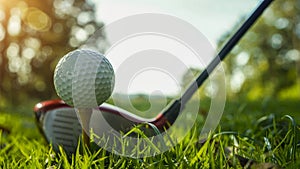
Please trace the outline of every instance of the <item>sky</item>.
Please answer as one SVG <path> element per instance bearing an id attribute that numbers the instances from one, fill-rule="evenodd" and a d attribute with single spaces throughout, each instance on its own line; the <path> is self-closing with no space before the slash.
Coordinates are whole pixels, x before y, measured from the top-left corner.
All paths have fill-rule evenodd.
<path id="1" fill-rule="evenodd" d="M 144 13 L 159 13 L 171 15 L 179 18 L 191 24 L 199 30 L 209 41 L 213 47 L 215 47 L 220 37 L 226 32 L 230 32 L 233 27 L 242 17 L 247 16 L 253 11 L 260 1 L 256 0 L 96 0 L 97 18 L 102 21 L 106 25 L 110 24 L 124 17 Z M 172 77 L 169 77 L 165 72 L 152 70 L 143 70 L 142 73 L 137 74 L 131 79 L 127 90 L 122 92 L 137 93 L 143 93 L 147 94 L 156 93 L 162 93 L 168 95 L 177 94 L 180 90 L 180 83 L 172 81 Z M 118 84 L 121 83 L 119 79 L 123 79 L 116 74 L 116 83 L 115 90 L 122 93 Z M 186 60 L 187 65 L 191 67 L 196 67 L 195 62 Z M 115 70 L 119 68 L 113 62 L 112 64 Z M 184 72 L 181 72 L 181 77 Z"/>

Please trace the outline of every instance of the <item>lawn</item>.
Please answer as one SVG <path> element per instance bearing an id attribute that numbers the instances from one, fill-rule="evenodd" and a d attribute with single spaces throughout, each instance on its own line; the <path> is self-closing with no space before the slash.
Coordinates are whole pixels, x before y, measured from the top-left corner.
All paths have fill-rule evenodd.
<path id="1" fill-rule="evenodd" d="M 21 115 L 20 113 L 6 112 L 2 112 L 0 116 L 0 124 L 10 130 L 9 132 L 4 129 L 0 131 L 0 164 L 1 168 L 218 168 L 300 168 L 300 157 L 299 126 L 299 112 L 295 112 L 298 106 L 299 101 L 269 101 L 268 103 L 254 102 L 233 102 L 227 102 L 223 116 L 218 128 L 204 141 L 200 142 L 198 138 L 200 131 L 200 125 L 196 123 L 183 141 L 170 150 L 158 155 L 151 157 L 136 159 L 114 155 L 101 148 L 95 149 L 89 149 L 79 146 L 77 152 L 71 155 L 67 155 L 62 149 L 58 152 L 54 152 L 50 145 L 46 142 L 35 126 L 33 115 Z M 198 118 L 204 118 L 200 114 Z M 278 106 L 283 107 L 279 110 Z"/>

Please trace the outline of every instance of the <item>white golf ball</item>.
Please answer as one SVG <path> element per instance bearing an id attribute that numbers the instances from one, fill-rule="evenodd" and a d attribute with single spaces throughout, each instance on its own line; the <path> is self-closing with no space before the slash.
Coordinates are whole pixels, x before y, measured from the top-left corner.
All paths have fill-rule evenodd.
<path id="1" fill-rule="evenodd" d="M 77 108 L 92 108 L 97 106 L 101 104 L 110 97 L 114 87 L 114 72 L 112 67 L 107 58 L 106 58 L 101 54 L 97 52 L 89 50 L 83 49 L 78 49 L 71 52 L 62 57 L 58 63 L 55 69 L 54 76 L 54 83 L 55 89 L 59 97 L 63 100 L 68 104 Z"/>

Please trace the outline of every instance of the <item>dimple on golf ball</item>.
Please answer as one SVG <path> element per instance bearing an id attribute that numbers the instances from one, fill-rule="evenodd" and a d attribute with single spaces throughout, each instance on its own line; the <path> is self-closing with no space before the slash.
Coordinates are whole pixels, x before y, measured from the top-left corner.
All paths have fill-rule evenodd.
<path id="1" fill-rule="evenodd" d="M 110 97 L 114 87 L 114 72 L 112 66 L 108 60 L 101 54 L 97 52 L 85 49 L 78 49 L 67 54 L 61 58 L 56 67 L 54 73 L 54 83 L 55 89 L 59 97 L 63 100 L 68 104 L 77 108 L 93 108 L 101 104 Z"/>

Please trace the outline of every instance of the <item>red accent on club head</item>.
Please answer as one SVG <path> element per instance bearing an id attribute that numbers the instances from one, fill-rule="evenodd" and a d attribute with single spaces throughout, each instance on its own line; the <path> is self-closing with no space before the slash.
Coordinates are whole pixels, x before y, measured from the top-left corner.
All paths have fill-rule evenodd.
<path id="1" fill-rule="evenodd" d="M 46 112 L 50 110 L 62 107 L 71 107 L 64 102 L 64 101 L 58 99 L 56 100 L 49 100 L 37 103 L 34 107 L 34 112 Z"/>
<path id="2" fill-rule="evenodd" d="M 161 113 L 157 115 L 155 119 L 156 120 L 150 123 L 154 124 L 157 128 L 162 129 L 167 128 L 165 129 L 169 128 L 169 123 L 167 117 L 166 119 L 162 113 Z"/>

